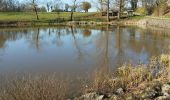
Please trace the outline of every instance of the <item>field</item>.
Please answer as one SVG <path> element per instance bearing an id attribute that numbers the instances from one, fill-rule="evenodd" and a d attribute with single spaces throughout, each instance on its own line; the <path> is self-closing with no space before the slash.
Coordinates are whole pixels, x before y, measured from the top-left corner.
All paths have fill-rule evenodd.
<path id="1" fill-rule="evenodd" d="M 32 21 L 36 20 L 36 16 L 35 13 L 31 12 L 0 12 L 0 21 Z M 40 20 L 41 21 L 56 20 L 58 18 L 64 19 L 65 20 L 69 20 L 70 18 L 70 12 L 59 12 L 61 13 L 52 12 L 48 13 L 44 12 L 46 13 L 40 12 L 42 13 L 38 13 Z M 75 17 L 73 18 L 80 18 L 89 16 L 93 16 L 95 13 L 92 12 L 88 13 L 79 12 L 75 12 L 73 16 Z"/>

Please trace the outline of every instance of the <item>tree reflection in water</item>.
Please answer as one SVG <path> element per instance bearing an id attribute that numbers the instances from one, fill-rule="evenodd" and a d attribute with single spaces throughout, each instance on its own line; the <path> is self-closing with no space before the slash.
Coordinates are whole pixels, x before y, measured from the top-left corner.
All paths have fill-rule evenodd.
<path id="1" fill-rule="evenodd" d="M 81 65 L 76 63 L 84 62 L 84 66 L 88 66 L 89 68 L 95 65 L 101 67 L 106 73 L 112 68 L 116 66 L 120 66 L 126 62 L 132 61 L 132 63 L 137 63 L 141 62 L 146 64 L 150 57 L 158 55 L 166 51 L 167 45 L 170 44 L 170 35 L 168 35 L 167 31 L 156 31 L 148 29 L 142 29 L 134 27 L 106 26 L 108 27 L 98 27 L 90 29 L 91 28 L 62 27 L 40 28 L 28 28 L 18 29 L 14 28 L 10 29 L 0 29 L 0 49 L 1 59 L 3 59 L 3 54 L 6 54 L 1 50 L 7 51 L 11 51 L 10 54 L 15 54 L 16 51 L 8 50 L 12 45 L 15 45 L 15 49 L 19 47 L 19 45 L 12 44 L 17 41 L 21 42 L 20 47 L 26 47 L 27 51 L 34 50 L 39 51 L 48 49 L 48 51 L 42 51 L 42 53 L 46 54 L 50 61 L 57 58 L 62 58 L 62 57 L 58 56 L 48 57 L 48 53 L 52 53 L 56 54 L 61 52 L 64 57 L 63 58 L 74 58 L 69 60 L 77 64 L 69 65 L 72 66 L 77 65 Z M 64 51 L 58 51 L 62 49 Z M 53 63 L 56 64 L 56 62 Z M 43 62 L 43 57 L 42 60 Z"/>

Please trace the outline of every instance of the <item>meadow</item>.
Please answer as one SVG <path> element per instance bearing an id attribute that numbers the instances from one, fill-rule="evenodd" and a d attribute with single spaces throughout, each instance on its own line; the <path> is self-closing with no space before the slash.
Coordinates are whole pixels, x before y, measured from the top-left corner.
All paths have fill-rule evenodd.
<path id="1" fill-rule="evenodd" d="M 32 21 L 36 20 L 36 16 L 35 13 L 31 12 L 0 12 L 0 21 Z M 55 12 L 48 12 L 50 13 L 44 12 L 40 12 L 38 13 L 40 20 L 40 21 L 55 20 L 59 18 L 66 19 L 64 20 L 69 20 L 70 18 L 70 12 L 57 12 L 59 13 Z M 92 16 L 97 13 L 91 12 L 87 13 L 79 12 L 74 12 L 74 13 L 73 17 L 78 18 L 86 17 L 88 16 Z"/>

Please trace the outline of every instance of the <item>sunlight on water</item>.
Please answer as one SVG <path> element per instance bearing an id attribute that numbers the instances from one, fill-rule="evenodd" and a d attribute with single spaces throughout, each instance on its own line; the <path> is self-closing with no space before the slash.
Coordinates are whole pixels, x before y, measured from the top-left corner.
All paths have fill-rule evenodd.
<path id="1" fill-rule="evenodd" d="M 141 63 L 147 63 L 150 57 L 158 55 L 164 52 L 166 52 L 167 46 L 170 42 L 170 36 L 165 34 L 165 32 L 163 31 L 146 30 L 134 27 L 123 27 L 113 26 L 111 27 L 87 28 L 63 27 L 38 28 L 21 28 L 23 29 L 16 28 L 12 28 L 0 29 L 0 71 L 3 72 L 51 72 L 74 73 L 85 73 L 91 71 L 95 68 L 99 66 L 104 66 L 108 65 L 112 69 L 120 66 L 121 64 L 131 62 L 134 64 Z"/>

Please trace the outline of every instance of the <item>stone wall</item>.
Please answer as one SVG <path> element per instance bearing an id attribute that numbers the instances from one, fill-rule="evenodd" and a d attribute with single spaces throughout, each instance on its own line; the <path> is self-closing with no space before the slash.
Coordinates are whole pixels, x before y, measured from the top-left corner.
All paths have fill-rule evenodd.
<path id="1" fill-rule="evenodd" d="M 170 28 L 170 19 L 162 18 L 163 19 L 159 18 L 147 18 L 146 21 L 146 26 L 150 26 L 162 28 Z"/>

